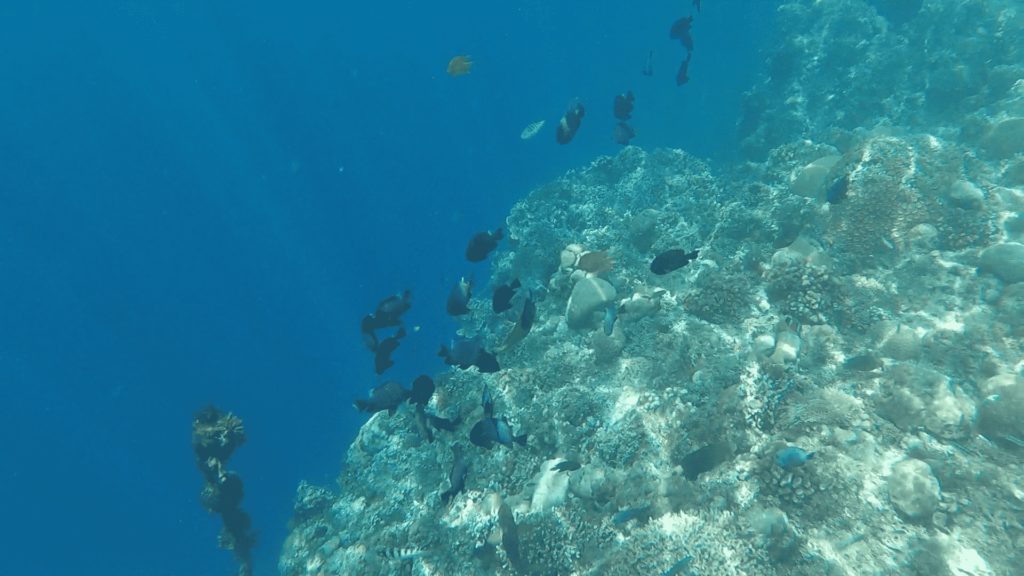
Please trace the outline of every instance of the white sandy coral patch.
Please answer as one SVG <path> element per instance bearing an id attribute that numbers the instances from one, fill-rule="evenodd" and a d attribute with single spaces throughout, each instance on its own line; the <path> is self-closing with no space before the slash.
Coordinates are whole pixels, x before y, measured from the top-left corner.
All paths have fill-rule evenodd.
<path id="1" fill-rule="evenodd" d="M 536 482 L 536 486 L 531 499 L 530 513 L 543 511 L 564 504 L 568 487 L 569 475 L 552 469 L 563 460 L 557 458 L 543 462 Z"/>
<path id="2" fill-rule="evenodd" d="M 946 556 L 947 565 L 951 573 L 957 576 L 995 576 L 994 572 L 989 565 L 974 548 L 970 548 L 963 545 L 960 537 L 955 534 L 951 536 L 941 536 L 942 541 L 948 549 Z"/>

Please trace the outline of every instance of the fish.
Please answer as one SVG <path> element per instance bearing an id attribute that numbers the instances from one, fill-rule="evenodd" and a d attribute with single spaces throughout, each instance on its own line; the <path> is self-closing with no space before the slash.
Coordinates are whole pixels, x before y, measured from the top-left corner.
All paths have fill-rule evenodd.
<path id="1" fill-rule="evenodd" d="M 525 446 L 527 442 L 527 434 L 516 436 L 506 418 L 499 419 L 492 417 L 485 417 L 474 425 L 470 432 L 470 442 L 482 448 L 490 449 L 496 443 L 509 447 L 518 444 Z"/>
<path id="2" fill-rule="evenodd" d="M 501 530 L 501 540 L 510 564 L 516 572 L 522 572 L 524 567 L 522 557 L 520 553 L 520 546 L 517 527 L 514 520 L 514 516 L 509 505 L 503 501 L 498 511 L 498 524 Z"/>
<path id="3" fill-rule="evenodd" d="M 500 371 L 500 366 L 495 355 L 481 348 L 473 364 L 482 373 L 492 373 Z"/>
<path id="4" fill-rule="evenodd" d="M 490 392 L 488 385 L 485 384 L 482 395 L 481 403 L 484 413 L 486 417 L 493 417 L 494 407 L 493 397 Z"/>
<path id="5" fill-rule="evenodd" d="M 358 410 L 371 413 L 387 410 L 391 416 L 394 414 L 398 406 L 408 398 L 409 392 L 396 382 L 389 381 L 374 388 L 371 392 L 369 399 L 357 399 L 354 403 Z"/>
<path id="6" fill-rule="evenodd" d="M 451 58 L 447 66 L 447 74 L 452 77 L 457 77 L 469 74 L 474 63 L 469 55 L 458 55 L 452 58 Z"/>
<path id="7" fill-rule="evenodd" d="M 421 550 L 410 547 L 386 547 L 380 551 L 380 556 L 388 560 L 403 561 L 407 561 L 424 556 L 426 554 Z"/>
<path id="8" fill-rule="evenodd" d="M 395 363 L 391 360 L 391 354 L 400 346 L 400 340 L 406 336 L 404 328 L 400 327 L 398 331 L 393 335 L 379 342 L 379 343 L 373 351 L 375 355 L 374 361 L 376 374 L 380 375 Z"/>
<path id="9" fill-rule="evenodd" d="M 616 95 L 613 104 L 613 113 L 615 117 L 620 120 L 626 120 L 630 119 L 633 110 L 635 97 L 631 91 L 626 92 L 628 93 Z"/>
<path id="10" fill-rule="evenodd" d="M 704 446 L 690 453 L 682 459 L 682 467 L 686 478 L 691 481 L 696 481 L 700 474 L 708 472 L 729 459 L 732 455 L 732 448 L 728 443 L 723 441 Z"/>
<path id="11" fill-rule="evenodd" d="M 578 102 L 574 102 L 568 109 L 560 121 L 556 131 L 556 141 L 560 144 L 568 144 L 575 136 L 580 126 L 585 113 L 583 105 Z"/>
<path id="12" fill-rule="evenodd" d="M 540 120 L 532 123 L 526 126 L 522 131 L 520 135 L 520 139 L 526 140 L 531 138 L 537 134 L 545 124 L 545 120 Z"/>
<path id="13" fill-rule="evenodd" d="M 815 456 L 816 452 L 809 452 L 801 448 L 794 446 L 789 446 L 779 450 L 775 456 L 775 461 L 778 466 L 785 470 L 789 471 L 799 467 Z"/>
<path id="14" fill-rule="evenodd" d="M 524 301 L 523 308 L 517 322 L 513 327 L 498 350 L 502 351 L 506 350 L 522 341 L 529 333 L 536 318 L 536 305 L 531 296 Z"/>
<path id="15" fill-rule="evenodd" d="M 697 258 L 699 251 L 695 250 L 689 253 L 681 249 L 670 249 L 657 256 L 652 262 L 650 266 L 651 272 L 657 275 L 664 275 L 681 268 Z"/>
<path id="16" fill-rule="evenodd" d="M 691 555 L 686 555 L 661 574 L 661 576 L 677 576 L 687 569 L 692 562 L 693 559 Z M 699 3 L 699 0 L 695 0 Z"/>
<path id="17" fill-rule="evenodd" d="M 465 254 L 467 260 L 471 262 L 479 262 L 484 260 L 491 252 L 497 248 L 498 243 L 503 237 L 503 230 L 499 228 L 492 232 L 480 232 L 474 235 L 470 240 L 467 246 Z"/>
<path id="18" fill-rule="evenodd" d="M 465 485 L 465 481 L 469 468 L 468 461 L 464 456 L 463 451 L 457 446 L 453 446 L 453 464 L 449 476 L 450 488 L 442 493 L 440 497 L 444 504 L 449 504 L 456 495 L 464 489 Z"/>
<path id="19" fill-rule="evenodd" d="M 468 303 L 472 295 L 472 279 L 468 281 L 464 278 L 460 278 L 460 281 L 452 287 L 447 300 L 446 309 L 448 313 L 453 316 L 467 315 L 470 311 Z"/>
<path id="20" fill-rule="evenodd" d="M 650 504 L 641 506 L 625 509 L 618 512 L 612 516 L 612 523 L 617 526 L 620 526 L 634 520 L 642 521 L 650 518 L 652 511 L 652 507 Z"/>
<path id="21" fill-rule="evenodd" d="M 653 75 L 653 50 L 649 50 L 649 52 L 646 60 L 644 66 L 641 71 L 643 75 L 649 77 Z"/>
<path id="22" fill-rule="evenodd" d="M 566 472 L 578 470 L 583 466 L 578 462 L 571 460 L 563 460 L 550 469 L 550 471 L 561 472 Z"/>
<path id="23" fill-rule="evenodd" d="M 693 52 L 693 41 L 691 31 L 693 20 L 693 16 L 686 16 L 677 20 L 672 24 L 669 35 L 670 39 L 679 40 L 682 45 L 686 48 L 688 52 Z"/>
<path id="24" fill-rule="evenodd" d="M 693 0 L 693 5 L 697 11 L 698 15 L 701 11 L 701 0 Z"/>
<path id="25" fill-rule="evenodd" d="M 478 338 L 461 338 L 452 342 L 451 348 L 442 345 L 438 353 L 447 365 L 456 366 L 464 370 L 474 365 L 483 373 L 491 373 L 500 370 L 496 357 L 483 348 Z"/>
<path id="26" fill-rule="evenodd" d="M 826 192 L 826 199 L 829 204 L 837 204 L 843 201 L 847 197 L 850 181 L 848 174 L 839 178 L 832 183 Z"/>
<path id="27" fill-rule="evenodd" d="M 455 431 L 461 420 L 460 418 L 450 419 L 443 418 L 432 414 L 426 414 L 427 422 L 436 429 L 450 432 Z"/>
<path id="28" fill-rule="evenodd" d="M 676 78 L 676 82 L 677 86 L 681 86 L 686 84 L 689 80 L 688 73 L 688 69 L 692 55 L 692 53 L 688 53 L 687 57 L 682 61 L 680 67 L 677 72 Z"/>
<path id="29" fill-rule="evenodd" d="M 375 349 L 378 343 L 375 331 L 386 328 L 400 326 L 402 315 L 411 308 L 411 291 L 405 290 L 402 294 L 390 296 L 379 302 L 375 312 L 364 316 L 361 322 L 361 330 L 368 347 Z"/>
<path id="30" fill-rule="evenodd" d="M 611 336 L 613 332 L 615 323 L 617 318 L 617 307 L 613 302 L 606 307 L 603 319 L 603 331 L 606 336 Z"/>
<path id="31" fill-rule="evenodd" d="M 496 313 L 502 313 L 512 308 L 511 300 L 514 296 L 517 289 L 521 287 L 519 279 L 515 279 L 509 284 L 504 284 L 497 287 L 494 291 L 492 298 L 492 311 Z"/>
<path id="32" fill-rule="evenodd" d="M 631 140 L 635 137 L 635 130 L 625 122 L 619 122 L 615 127 L 613 131 L 613 139 L 617 144 L 625 146 L 629 144 Z"/>
<path id="33" fill-rule="evenodd" d="M 884 363 L 879 355 L 875 353 L 870 352 L 855 356 L 849 358 L 843 363 L 843 367 L 848 370 L 867 372 L 873 371 L 884 366 Z"/>
<path id="34" fill-rule="evenodd" d="M 424 374 L 417 377 L 413 382 L 411 391 L 409 395 L 409 402 L 423 406 L 428 404 L 435 390 L 435 385 L 432 379 L 428 376 Z"/>

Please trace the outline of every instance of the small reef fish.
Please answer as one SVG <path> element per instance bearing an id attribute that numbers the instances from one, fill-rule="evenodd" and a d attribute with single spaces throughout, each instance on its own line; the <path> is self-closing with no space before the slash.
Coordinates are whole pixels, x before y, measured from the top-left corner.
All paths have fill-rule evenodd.
<path id="1" fill-rule="evenodd" d="M 635 130 L 625 122 L 619 122 L 613 130 L 613 139 L 617 144 L 625 146 L 629 144 L 631 140 L 635 137 Z"/>
<path id="2" fill-rule="evenodd" d="M 494 405 L 493 398 L 490 392 L 489 387 L 485 384 L 482 395 L 481 403 L 485 416 L 489 418 L 493 417 L 494 409 Z"/>
<path id="3" fill-rule="evenodd" d="M 651 272 L 657 275 L 664 275 L 683 267 L 698 257 L 699 251 L 695 250 L 688 253 L 684 250 L 680 249 L 670 249 L 657 256 L 652 262 L 650 266 Z"/>
<path id="4" fill-rule="evenodd" d="M 628 93 L 616 95 L 613 104 L 613 113 L 615 117 L 620 120 L 626 120 L 630 119 L 633 110 L 635 97 L 631 91 L 626 92 Z"/>
<path id="5" fill-rule="evenodd" d="M 809 452 L 798 447 L 792 446 L 780 449 L 776 454 L 775 459 L 776 464 L 785 470 L 789 471 L 801 466 L 815 456 L 815 452 Z"/>
<path id="6" fill-rule="evenodd" d="M 643 75 L 649 77 L 653 75 L 653 50 L 649 50 L 649 52 L 646 60 L 644 66 L 641 71 Z"/>
<path id="7" fill-rule="evenodd" d="M 578 102 L 574 102 L 568 109 L 560 121 L 556 131 L 556 141 L 560 144 L 568 144 L 575 136 L 580 126 L 585 113 L 583 105 Z"/>
<path id="8" fill-rule="evenodd" d="M 676 81 L 677 86 L 682 86 L 689 82 L 688 69 L 692 55 L 691 51 L 681 63 L 680 67 L 677 72 Z"/>
<path id="9" fill-rule="evenodd" d="M 409 547 L 388 547 L 380 550 L 380 556 L 388 560 L 401 561 L 407 561 L 424 556 L 425 553 L 421 550 Z"/>
<path id="10" fill-rule="evenodd" d="M 510 507 L 506 502 L 503 501 L 498 511 L 498 524 L 502 533 L 502 545 L 513 568 L 517 573 L 526 571 L 520 551 L 520 544 L 518 534 L 518 529 L 515 523 L 513 514 Z"/>
<path id="11" fill-rule="evenodd" d="M 545 124 L 545 120 L 539 120 L 528 125 L 523 129 L 519 137 L 524 140 L 528 140 L 537 134 Z"/>
<path id="12" fill-rule="evenodd" d="M 686 16 L 674 22 L 670 29 L 670 39 L 679 40 L 682 45 L 686 48 L 688 52 L 692 52 L 694 47 L 691 31 L 693 20 L 693 16 Z"/>
<path id="13" fill-rule="evenodd" d="M 485 417 L 475 424 L 470 433 L 470 440 L 473 444 L 486 449 L 491 449 L 495 442 L 511 448 L 514 444 L 527 445 L 527 434 L 514 435 L 511 427 L 506 418 L 499 419 L 492 417 Z"/>
<path id="14" fill-rule="evenodd" d="M 511 300 L 514 296 L 517 289 L 521 287 L 519 279 L 515 279 L 509 284 L 504 284 L 497 287 L 494 291 L 492 298 L 492 310 L 496 313 L 502 313 L 512 308 Z"/>
<path id="15" fill-rule="evenodd" d="M 506 337 L 498 351 L 504 351 L 517 344 L 525 338 L 529 333 L 536 317 L 536 305 L 530 296 L 524 302 L 520 316 L 516 324 Z"/>
<path id="16" fill-rule="evenodd" d="M 843 201 L 847 197 L 850 181 L 848 174 L 839 178 L 831 184 L 826 193 L 826 199 L 829 204 L 837 204 Z"/>
<path id="17" fill-rule="evenodd" d="M 678 576 L 684 573 L 682 572 L 687 569 L 692 562 L 692 556 L 688 555 L 677 562 L 664 572 L 660 576 Z M 699 7 L 699 0 L 696 0 L 698 4 Z"/>
<path id="18" fill-rule="evenodd" d="M 371 391 L 370 398 L 366 400 L 358 399 L 354 402 L 357 409 L 364 412 L 375 413 L 380 411 L 387 410 L 390 416 L 394 414 L 398 406 L 408 398 L 409 392 L 396 382 L 390 381 L 376 387 Z"/>
<path id="19" fill-rule="evenodd" d="M 447 66 L 447 74 L 452 77 L 456 77 L 469 74 L 474 63 L 469 55 L 458 55 L 450 59 Z"/>
<path id="20" fill-rule="evenodd" d="M 442 345 L 438 353 L 447 365 L 456 366 L 464 370 L 474 365 L 483 373 L 497 372 L 500 368 L 495 356 L 483 348 L 478 338 L 467 339 L 461 338 L 453 341 L 451 349 Z"/>
<path id="21" fill-rule="evenodd" d="M 625 509 L 618 512 L 612 516 L 612 523 L 617 526 L 623 525 L 633 520 L 643 521 L 651 518 L 652 506 L 648 504 L 642 506 Z"/>
<path id="22" fill-rule="evenodd" d="M 469 468 L 468 461 L 464 456 L 461 450 L 456 446 L 452 448 L 454 457 L 452 468 L 449 475 L 450 488 L 442 493 L 440 497 L 442 502 L 447 505 L 453 500 L 456 495 L 464 489 L 465 485 L 465 481 Z"/>
<path id="23" fill-rule="evenodd" d="M 401 294 L 390 296 L 378 303 L 375 313 L 365 315 L 361 322 L 361 330 L 367 346 L 374 350 L 378 345 L 378 340 L 375 331 L 386 328 L 401 326 L 401 317 L 411 306 L 411 293 L 408 289 Z"/>
<path id="24" fill-rule="evenodd" d="M 868 372 L 876 370 L 884 366 L 884 363 L 879 355 L 874 353 L 867 353 L 851 357 L 844 361 L 843 367 L 848 370 L 864 372 Z"/>
<path id="25" fill-rule="evenodd" d="M 613 332 L 615 323 L 617 318 L 617 307 L 613 302 L 606 307 L 602 323 L 605 336 L 611 336 Z"/>
<path id="26" fill-rule="evenodd" d="M 428 376 L 424 374 L 417 377 L 413 382 L 411 391 L 409 395 L 409 402 L 415 404 L 422 406 L 428 404 L 435 390 L 435 385 L 432 379 Z"/>
<path id="27" fill-rule="evenodd" d="M 426 414 L 427 422 L 436 429 L 451 432 L 455 431 L 461 420 L 460 418 L 450 419 L 443 418 L 432 414 Z"/>
<path id="28" fill-rule="evenodd" d="M 499 228 L 492 232 L 480 232 L 474 235 L 470 240 L 467 246 L 465 255 L 468 261 L 473 262 L 479 262 L 484 260 L 492 251 L 496 249 L 499 242 L 503 237 L 503 230 Z"/>
<path id="29" fill-rule="evenodd" d="M 449 294 L 446 305 L 447 313 L 453 316 L 467 315 L 470 311 L 468 303 L 472 295 L 472 280 L 468 280 L 461 278 L 459 282 L 453 286 Z"/>
<path id="30" fill-rule="evenodd" d="M 696 481 L 701 474 L 708 472 L 712 470 L 729 459 L 732 455 L 732 447 L 725 441 L 711 444 L 698 449 L 684 457 L 681 464 L 686 478 L 691 481 Z"/>
<path id="31" fill-rule="evenodd" d="M 376 374 L 380 375 L 395 363 L 391 360 L 391 354 L 400 346 L 400 340 L 406 336 L 404 328 L 400 327 L 398 331 L 393 335 L 379 342 L 373 350 L 375 357 L 374 361 Z"/>
<path id="32" fill-rule="evenodd" d="M 579 462 L 571 460 L 563 460 L 550 469 L 550 471 L 561 472 L 568 472 L 578 470 L 583 466 Z"/>

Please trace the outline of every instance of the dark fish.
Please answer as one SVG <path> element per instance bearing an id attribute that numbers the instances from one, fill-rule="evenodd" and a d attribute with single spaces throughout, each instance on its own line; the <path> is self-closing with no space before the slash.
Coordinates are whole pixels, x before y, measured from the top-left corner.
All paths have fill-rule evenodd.
<path id="1" fill-rule="evenodd" d="M 685 556 L 660 575 L 663 576 L 677 576 L 684 573 L 682 572 L 687 569 L 692 562 L 692 556 L 688 555 Z"/>
<path id="2" fill-rule="evenodd" d="M 380 375 L 394 364 L 390 357 L 393 352 L 400 346 L 400 340 L 406 336 L 405 329 L 401 327 L 393 336 L 386 338 L 379 343 L 374 350 L 375 356 L 374 362 L 376 374 Z"/>
<path id="3" fill-rule="evenodd" d="M 481 348 L 473 364 L 482 373 L 492 373 L 500 371 L 500 366 L 495 355 Z"/>
<path id="4" fill-rule="evenodd" d="M 650 50 L 646 60 L 644 66 L 641 71 L 643 75 L 649 77 L 653 75 L 653 50 Z"/>
<path id="5" fill-rule="evenodd" d="M 616 304 L 612 303 L 607 306 L 603 319 L 603 331 L 606 336 L 611 336 L 613 332 L 615 323 L 617 318 L 617 309 Z"/>
<path id="6" fill-rule="evenodd" d="M 847 174 L 834 181 L 826 192 L 826 199 L 829 204 L 837 204 L 841 202 L 846 198 L 850 185 L 849 175 Z"/>
<path id="7" fill-rule="evenodd" d="M 428 423 L 436 429 L 451 432 L 455 431 L 461 420 L 460 418 L 452 419 L 448 419 L 427 413 L 426 417 Z"/>
<path id="8" fill-rule="evenodd" d="M 578 470 L 583 466 L 578 462 L 570 460 L 564 460 L 550 469 L 551 471 L 562 472 L 566 472 Z"/>
<path id="9" fill-rule="evenodd" d="M 568 144 L 574 137 L 580 126 L 585 112 L 582 104 L 575 102 L 569 108 L 561 120 L 556 130 L 556 141 L 560 144 Z"/>
<path id="10" fill-rule="evenodd" d="M 776 464 L 785 470 L 789 471 L 801 466 L 808 460 L 815 456 L 815 452 L 809 452 L 794 446 L 789 446 L 778 451 L 775 458 Z"/>
<path id="11" fill-rule="evenodd" d="M 693 5 L 696 9 L 698 13 L 698 15 L 701 11 L 701 0 L 693 0 Z"/>
<path id="12" fill-rule="evenodd" d="M 691 34 L 691 29 L 693 21 L 693 16 L 689 16 L 678 19 L 674 22 L 670 30 L 670 39 L 678 39 L 688 52 L 693 52 L 693 40 Z"/>
<path id="13" fill-rule="evenodd" d="M 683 60 L 678 71 L 677 70 L 676 82 L 677 86 L 681 86 L 685 84 L 689 81 L 688 73 L 688 69 L 692 55 L 692 53 L 688 53 L 687 57 Z"/>
<path id="14" fill-rule="evenodd" d="M 409 402 L 424 406 L 428 404 L 435 390 L 435 385 L 432 379 L 426 375 L 420 375 L 414 381 L 412 385 L 412 389 L 409 396 Z"/>
<path id="15" fill-rule="evenodd" d="M 613 111 L 615 118 L 622 120 L 626 120 L 630 119 L 633 110 L 635 97 L 631 91 L 626 92 L 628 93 L 618 95 L 615 97 L 613 105 Z"/>
<path id="16" fill-rule="evenodd" d="M 663 275 L 669 273 L 685 266 L 690 262 L 696 259 L 698 255 L 697 249 L 689 253 L 681 249 L 671 249 L 657 256 L 652 262 L 650 268 L 651 272 L 657 275 Z"/>
<path id="17" fill-rule="evenodd" d="M 529 333 L 536 318 L 536 305 L 531 297 L 528 297 L 524 302 L 523 308 L 518 323 L 518 327 L 523 331 L 524 335 Z"/>
<path id="18" fill-rule="evenodd" d="M 443 345 L 439 349 L 438 356 L 442 357 L 447 365 L 456 366 L 464 370 L 474 366 L 484 373 L 497 372 L 500 368 L 496 358 L 492 353 L 485 351 L 477 338 L 469 339 L 462 338 L 453 341 L 451 349 Z"/>
<path id="19" fill-rule="evenodd" d="M 482 395 L 482 399 L 481 404 L 484 411 L 485 417 L 493 417 L 494 408 L 494 404 L 493 399 L 488 386 L 485 384 Z"/>
<path id="20" fill-rule="evenodd" d="M 629 145 L 630 141 L 635 137 L 635 133 L 634 129 L 624 122 L 619 122 L 614 129 L 613 134 L 613 138 L 616 143 L 624 146 Z"/>
<path id="21" fill-rule="evenodd" d="M 500 227 L 493 232 L 481 232 L 474 235 L 468 243 L 465 254 L 468 261 L 473 262 L 479 262 L 484 260 L 497 247 L 498 243 L 503 237 L 503 232 Z"/>
<path id="22" fill-rule="evenodd" d="M 361 411 L 372 413 L 380 411 L 386 410 L 393 416 L 398 406 L 408 398 L 409 392 L 396 382 L 387 382 L 376 387 L 371 391 L 370 398 L 366 400 L 360 399 L 355 400 L 355 406 Z"/>
<path id="23" fill-rule="evenodd" d="M 643 521 L 650 518 L 652 514 L 652 505 L 645 505 L 637 507 L 625 509 L 618 512 L 612 516 L 612 523 L 617 526 L 625 524 L 633 520 Z"/>
<path id="24" fill-rule="evenodd" d="M 727 442 L 720 442 L 705 446 L 693 452 L 684 457 L 681 464 L 686 478 L 691 481 L 696 481 L 699 475 L 709 471 L 728 460 L 732 455 L 732 448 Z"/>
<path id="25" fill-rule="evenodd" d="M 407 290 L 401 294 L 390 296 L 379 302 L 374 313 L 364 316 L 361 322 L 361 331 L 363 335 L 364 341 L 371 350 L 375 350 L 378 346 L 378 339 L 374 331 L 382 329 L 401 325 L 401 317 L 411 306 L 411 292 Z"/>
<path id="26" fill-rule="evenodd" d="M 463 278 L 450 290 L 446 306 L 447 311 L 450 315 L 457 316 L 466 314 L 470 312 L 468 304 L 472 294 L 472 280 L 467 281 Z"/>
<path id="27" fill-rule="evenodd" d="M 514 520 L 514 516 L 509 505 L 503 501 L 498 511 L 498 523 L 502 534 L 501 538 L 503 547 L 510 563 L 516 572 L 524 572 L 524 565 L 520 550 L 520 544 L 518 534 L 518 530 Z"/>
<path id="28" fill-rule="evenodd" d="M 865 372 L 873 371 L 884 366 L 884 362 L 882 361 L 881 357 L 871 352 L 849 358 L 844 362 L 843 367 L 849 370 Z"/>
<path id="29" fill-rule="evenodd" d="M 464 489 L 466 476 L 468 472 L 468 462 L 465 458 L 460 449 L 456 445 L 453 449 L 454 460 L 452 468 L 449 476 L 450 488 L 441 494 L 442 503 L 449 504 L 456 495 Z"/>
<path id="30" fill-rule="evenodd" d="M 470 431 L 470 441 L 475 445 L 488 449 L 492 448 L 495 442 L 510 447 L 515 443 L 525 446 L 527 442 L 527 434 L 517 436 L 513 434 L 511 427 L 506 418 L 498 419 L 491 417 L 485 417 L 478 422 Z"/>
<path id="31" fill-rule="evenodd" d="M 434 442 L 434 435 L 429 425 L 428 418 L 423 405 L 417 403 L 415 410 L 414 416 L 417 429 L 427 442 Z"/>
<path id="32" fill-rule="evenodd" d="M 516 291 L 521 285 L 519 279 L 514 279 L 510 284 L 498 286 L 495 290 L 492 297 L 492 310 L 496 313 L 501 313 L 508 310 L 512 307 L 511 301 Z"/>

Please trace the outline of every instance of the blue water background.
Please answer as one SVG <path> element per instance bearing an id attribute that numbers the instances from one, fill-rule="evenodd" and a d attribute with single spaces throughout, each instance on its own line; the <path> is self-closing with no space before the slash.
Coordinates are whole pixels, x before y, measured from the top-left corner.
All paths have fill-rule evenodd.
<path id="1" fill-rule="evenodd" d="M 233 573 L 232 555 L 214 547 L 220 523 L 199 506 L 201 479 L 190 454 L 190 420 L 195 411 L 211 402 L 244 418 L 249 439 L 230 463 L 246 481 L 245 505 L 260 533 L 256 574 L 272 574 L 299 479 L 333 486 L 348 444 L 364 419 L 350 403 L 379 381 L 358 333 L 358 321 L 380 298 L 408 287 L 416 299 L 407 324 L 422 327 L 404 341 L 387 376 L 408 383 L 417 373 L 441 370 L 435 352 L 456 327 L 443 313 L 449 285 L 466 273 L 486 282 L 487 266 L 466 264 L 461 254 L 471 233 L 501 225 L 511 205 L 534 187 L 617 147 L 612 141 L 611 97 L 630 88 L 636 93 L 635 143 L 644 147 L 673 146 L 723 162 L 735 157 L 735 126 L 741 94 L 760 74 L 774 2 L 708 0 L 694 27 L 696 50 L 687 87 L 673 84 L 683 48 L 667 38 L 671 21 L 690 11 L 689 2 L 399 2 L 395 3 L 125 0 L 109 2 L 5 2 L 0 8 L 0 432 L 3 444 L 0 490 L 4 515 L 0 574 L 207 575 Z M 570 146 L 555 145 L 552 128 L 573 97 L 588 106 L 583 128 Z M 456 54 L 470 54 L 477 63 L 468 77 L 449 78 L 444 66 Z M 539 118 L 549 123 L 533 141 L 520 141 L 521 128 Z M 649 48 L 655 50 L 655 77 L 640 75 Z"/>

